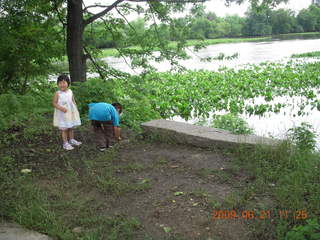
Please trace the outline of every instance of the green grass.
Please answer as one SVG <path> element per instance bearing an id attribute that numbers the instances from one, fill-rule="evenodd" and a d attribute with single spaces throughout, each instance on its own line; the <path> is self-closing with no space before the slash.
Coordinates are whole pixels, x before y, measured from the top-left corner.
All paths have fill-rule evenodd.
<path id="1" fill-rule="evenodd" d="M 214 39 L 196 40 L 187 40 L 187 46 L 193 46 L 202 43 L 206 45 L 210 45 L 226 43 L 230 43 L 245 42 L 260 41 L 271 40 L 271 37 L 255 37 L 251 38 L 224 38 Z"/>
<path id="2" fill-rule="evenodd" d="M 320 51 L 316 51 L 314 52 L 310 52 L 299 54 L 294 54 L 290 57 L 293 58 L 320 58 Z"/>
<path id="3" fill-rule="evenodd" d="M 302 36 L 315 35 L 320 35 L 320 33 L 318 32 L 303 32 L 301 33 L 293 33 L 281 34 L 279 35 L 286 36 L 296 36 L 294 35 L 298 36 Z"/>
<path id="4" fill-rule="evenodd" d="M 247 186 L 247 191 L 243 191 L 242 194 L 245 199 L 252 198 L 258 198 L 263 196 L 267 196 L 274 199 L 274 205 L 272 209 L 273 219 L 277 227 L 277 238 L 282 239 L 291 227 L 297 225 L 303 225 L 307 219 L 319 218 L 320 214 L 319 204 L 320 198 L 320 191 L 319 187 L 320 177 L 319 158 L 320 156 L 318 152 L 302 151 L 290 143 L 286 141 L 274 148 L 263 146 L 257 147 L 251 150 L 245 149 L 240 150 L 237 154 L 237 162 L 243 168 L 247 169 L 254 181 Z M 280 218 L 278 210 L 283 210 L 288 211 L 288 218 Z M 306 211 L 307 218 L 301 216 L 301 211 Z M 231 199 L 231 203 L 239 201 Z"/>
<path id="5" fill-rule="evenodd" d="M 97 197 L 106 193 L 115 197 L 132 192 L 140 192 L 149 189 L 151 185 L 149 180 L 135 182 L 128 178 L 117 173 L 118 168 L 114 164 L 117 153 L 117 148 L 105 154 L 101 154 L 91 145 L 81 146 L 81 151 L 65 152 L 57 142 L 60 142 L 60 134 L 48 127 L 51 123 L 51 119 L 44 119 L 40 121 L 28 122 L 28 128 L 20 129 L 13 139 L 12 134 L 4 132 L 1 137 L 0 170 L 0 203 L 0 218 L 8 219 L 28 228 L 48 235 L 54 238 L 66 240 L 81 239 L 133 239 L 134 234 L 140 233 L 144 234 L 140 223 L 134 218 L 118 215 L 100 215 L 100 209 L 106 207 L 106 201 L 97 201 Z M 129 163 L 122 168 L 126 171 L 140 171 L 143 167 L 133 163 Z M 81 135 L 88 138 L 87 125 L 76 129 L 77 136 Z M 21 169 L 31 169 L 31 173 L 22 173 Z M 72 230 L 81 227 L 78 232 Z M 12 148 L 17 149 L 12 152 Z"/>
<path id="6" fill-rule="evenodd" d="M 117 57 L 119 57 L 119 53 L 117 49 L 115 48 L 104 48 L 106 49 L 101 49 L 101 53 L 99 53 L 99 58 L 103 58 L 112 56 Z"/>

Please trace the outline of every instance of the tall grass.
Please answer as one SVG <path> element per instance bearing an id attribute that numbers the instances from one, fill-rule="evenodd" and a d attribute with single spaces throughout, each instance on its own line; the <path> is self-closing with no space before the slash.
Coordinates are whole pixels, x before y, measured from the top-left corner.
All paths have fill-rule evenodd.
<path id="1" fill-rule="evenodd" d="M 275 147 L 261 146 L 256 147 L 250 150 L 246 149 L 239 150 L 237 160 L 241 165 L 246 167 L 252 179 L 255 179 L 252 185 L 256 194 L 268 194 L 275 202 L 275 207 L 274 212 L 277 216 L 275 219 L 277 223 L 278 235 L 278 239 L 283 239 L 288 231 L 294 226 L 304 225 L 306 220 L 319 219 L 320 213 L 319 203 L 320 201 L 320 156 L 319 152 L 315 152 L 307 145 L 298 145 L 296 141 L 302 133 L 298 131 L 293 131 L 294 133 L 288 140 L 284 141 L 279 145 Z M 315 136 L 308 135 L 310 140 L 306 142 L 311 142 Z M 289 215 L 283 216 L 285 210 Z M 310 238 L 296 238 L 306 240 Z M 306 127 L 303 131 L 309 131 Z"/>

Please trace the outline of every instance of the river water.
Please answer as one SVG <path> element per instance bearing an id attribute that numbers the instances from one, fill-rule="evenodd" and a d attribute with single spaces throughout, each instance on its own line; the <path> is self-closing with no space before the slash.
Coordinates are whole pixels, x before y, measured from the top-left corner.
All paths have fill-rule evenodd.
<path id="1" fill-rule="evenodd" d="M 180 64 L 190 70 L 198 70 L 202 69 L 211 70 L 216 70 L 221 67 L 240 68 L 248 64 L 256 64 L 267 61 L 277 61 L 282 62 L 290 59 L 291 54 L 296 54 L 315 51 L 320 51 L 320 33 L 315 39 L 313 35 L 311 39 L 290 39 L 284 40 L 277 38 L 269 41 L 251 42 L 220 44 L 210 45 L 198 52 L 192 51 L 192 47 L 188 48 L 187 52 L 190 57 L 190 59 L 180 61 Z M 133 71 L 130 66 L 130 59 L 123 60 L 122 58 L 110 57 L 103 59 L 111 66 L 117 69 L 131 73 L 139 73 L 139 69 Z M 226 60 L 220 61 L 216 60 L 211 62 L 202 61 L 203 58 L 218 56 L 221 53 L 230 56 L 236 53 L 238 54 L 238 58 L 231 60 Z M 157 70 L 161 72 L 170 70 L 170 65 L 167 61 L 160 63 L 153 63 Z"/>
<path id="2" fill-rule="evenodd" d="M 249 64 L 258 64 L 265 61 L 276 62 L 285 62 L 289 60 L 291 55 L 308 52 L 320 51 L 320 35 L 310 36 L 310 39 L 281 39 L 277 38 L 269 41 L 234 43 L 210 45 L 196 53 L 190 50 L 187 51 L 191 58 L 187 60 L 180 61 L 180 64 L 188 69 L 193 70 L 205 69 L 214 71 L 221 67 L 238 68 L 242 68 Z M 309 113 L 304 116 L 297 116 L 298 109 L 290 108 L 283 108 L 279 114 L 271 113 L 261 117 L 244 115 L 240 116 L 247 121 L 250 127 L 254 129 L 255 134 L 263 136 L 271 136 L 282 139 L 286 137 L 287 130 L 293 127 L 298 126 L 303 122 L 310 123 L 317 134 L 318 147 L 320 150 L 320 112 L 317 110 L 305 109 Z M 123 59 L 119 58 L 110 57 L 105 59 L 111 66 L 123 71 L 134 73 L 138 73 L 139 69 L 133 72 L 128 64 Z M 238 53 L 238 58 L 231 60 L 217 61 L 207 62 L 201 61 L 201 58 L 212 57 L 216 57 L 220 52 L 228 56 Z M 170 65 L 167 61 L 162 63 L 152 63 L 160 71 L 166 71 L 170 70 Z M 304 99 L 295 98 L 280 97 L 274 100 L 277 102 L 300 101 Z M 172 120 L 185 122 L 184 120 L 175 116 Z M 199 119 L 191 119 L 188 123 L 195 123 Z M 255 99 L 255 102 L 264 100 Z M 311 59 L 305 59 L 306 62 Z M 125 60 L 130 63 L 129 59 Z"/>

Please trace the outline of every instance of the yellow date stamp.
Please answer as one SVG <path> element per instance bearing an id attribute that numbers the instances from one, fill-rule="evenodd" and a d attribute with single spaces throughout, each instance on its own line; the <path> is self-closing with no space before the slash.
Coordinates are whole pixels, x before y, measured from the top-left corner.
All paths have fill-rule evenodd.
<path id="1" fill-rule="evenodd" d="M 295 220 L 304 220 L 308 218 L 308 214 L 306 210 L 302 210 L 290 211 L 285 209 L 283 210 L 277 210 L 273 211 L 269 210 L 261 210 L 257 211 L 253 210 L 244 210 L 240 211 L 234 210 L 213 210 L 212 213 L 212 220 L 233 219 L 258 220 L 265 220 L 277 218 L 282 219 L 286 219 L 291 218 Z"/>

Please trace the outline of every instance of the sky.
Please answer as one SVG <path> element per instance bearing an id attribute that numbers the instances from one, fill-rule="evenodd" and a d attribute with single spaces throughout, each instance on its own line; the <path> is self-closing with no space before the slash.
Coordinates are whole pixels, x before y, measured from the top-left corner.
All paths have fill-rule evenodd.
<path id="1" fill-rule="evenodd" d="M 223 17 L 227 15 L 237 14 L 243 17 L 249 5 L 247 1 L 246 3 L 240 5 L 236 4 L 231 4 L 231 6 L 230 7 L 226 7 L 223 0 L 211 0 L 205 3 L 205 4 L 207 11 L 211 11 L 216 13 L 218 16 Z M 293 10 L 297 12 L 304 8 L 306 8 L 311 4 L 311 0 L 288 0 L 290 1 L 286 4 L 281 4 L 276 8 L 284 8 Z"/>
<path id="2" fill-rule="evenodd" d="M 244 16 L 247 9 L 249 5 L 247 1 L 244 3 L 240 5 L 235 4 L 231 4 L 230 7 L 226 7 L 224 3 L 226 2 L 223 0 L 210 0 L 205 3 L 206 9 L 206 11 L 210 11 L 216 13 L 217 16 L 223 17 L 227 15 L 237 14 L 240 16 Z M 310 5 L 312 0 L 288 0 L 290 1 L 286 4 L 282 4 L 277 8 L 284 8 L 293 10 L 297 12 L 304 8 L 306 8 Z M 86 6 L 96 3 L 102 3 L 106 5 L 110 4 L 114 2 L 114 0 L 84 0 Z M 130 16 L 129 21 L 133 20 L 134 19 L 138 17 L 136 16 Z M 98 13 L 98 8 L 97 11 Z"/>

